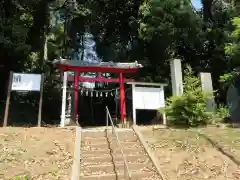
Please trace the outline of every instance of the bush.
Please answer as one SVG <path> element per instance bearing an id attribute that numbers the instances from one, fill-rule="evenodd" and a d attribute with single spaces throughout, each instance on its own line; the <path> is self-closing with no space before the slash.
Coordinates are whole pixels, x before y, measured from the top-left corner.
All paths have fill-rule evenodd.
<path id="1" fill-rule="evenodd" d="M 231 86 L 234 76 L 232 73 L 227 73 L 219 77 L 219 81 L 222 88 L 223 89 L 227 89 Z"/>
<path id="2" fill-rule="evenodd" d="M 160 112 L 165 112 L 168 120 L 168 125 L 192 126 L 207 125 L 205 124 L 209 123 L 212 116 L 211 114 L 206 112 L 206 105 L 207 101 L 211 98 L 213 98 L 208 95 L 211 93 L 203 93 L 202 91 L 200 79 L 198 77 L 194 76 L 192 70 L 190 66 L 189 66 L 184 70 L 183 89 L 183 94 L 180 96 L 173 96 L 167 99 L 167 104 L 165 108 L 161 109 L 160 108 Z"/>
<path id="3" fill-rule="evenodd" d="M 218 108 L 217 107 L 216 112 L 213 118 L 212 122 L 213 124 L 224 123 L 227 117 L 228 119 L 229 115 L 230 117 L 229 108 L 225 106 L 220 104 Z"/>

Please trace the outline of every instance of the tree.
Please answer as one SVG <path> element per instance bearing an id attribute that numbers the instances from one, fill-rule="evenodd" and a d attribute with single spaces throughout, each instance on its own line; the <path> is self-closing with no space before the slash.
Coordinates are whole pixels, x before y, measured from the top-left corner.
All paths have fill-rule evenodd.
<path id="1" fill-rule="evenodd" d="M 239 67 L 240 65 L 239 56 L 240 58 L 240 17 L 236 17 L 232 19 L 232 22 L 235 28 L 234 29 L 231 33 L 230 36 L 230 42 L 226 44 L 225 48 L 226 52 L 227 55 L 230 61 L 231 61 L 232 67 Z"/>

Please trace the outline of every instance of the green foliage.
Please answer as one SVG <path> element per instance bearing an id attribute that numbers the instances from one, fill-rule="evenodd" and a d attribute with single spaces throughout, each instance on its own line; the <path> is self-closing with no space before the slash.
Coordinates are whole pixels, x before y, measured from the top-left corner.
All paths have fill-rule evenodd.
<path id="1" fill-rule="evenodd" d="M 56 26 L 50 29 L 48 34 L 46 38 L 47 38 L 47 46 L 49 59 L 53 59 L 60 56 L 61 54 L 61 52 L 64 47 L 64 40 L 65 36 L 64 31 L 64 26 L 65 25 L 61 24 Z"/>
<path id="2" fill-rule="evenodd" d="M 12 179 L 13 180 L 28 180 L 30 179 L 26 176 L 18 176 Z"/>
<path id="3" fill-rule="evenodd" d="M 219 105 L 219 107 L 217 109 L 216 114 L 216 118 L 219 118 L 221 122 L 222 121 L 223 121 L 224 118 L 229 117 L 230 113 L 229 112 L 229 108 L 223 105 Z"/>
<path id="4" fill-rule="evenodd" d="M 167 99 L 167 103 L 166 108 L 160 110 L 161 112 L 165 112 L 166 113 L 169 124 L 170 125 L 190 126 L 194 126 L 205 125 L 209 122 L 211 118 L 210 114 L 206 112 L 206 104 L 210 97 L 211 98 L 207 92 L 207 94 L 202 92 L 201 83 L 199 78 L 194 76 L 192 70 L 189 65 L 184 71 L 184 84 L 183 88 L 184 90 L 182 95 L 180 96 L 173 96 Z"/>
<path id="5" fill-rule="evenodd" d="M 177 44 L 179 39 L 183 41 L 194 36 L 196 37 L 196 32 L 199 27 L 195 25 L 198 24 L 198 17 L 193 11 L 188 0 L 160 0 L 162 1 L 154 0 L 150 0 L 146 1 L 140 6 L 139 11 L 140 22 L 139 35 L 141 38 L 147 41 L 152 41 L 155 37 L 159 40 L 164 42 L 164 46 L 171 49 L 171 50 L 175 50 Z"/>
<path id="6" fill-rule="evenodd" d="M 229 86 L 230 88 L 231 82 L 232 84 L 233 74 L 231 73 L 227 73 L 219 77 L 219 81 L 221 85 L 222 89 L 227 89 Z"/>
<path id="7" fill-rule="evenodd" d="M 240 52 L 240 17 L 234 17 L 232 20 L 232 25 L 234 26 L 234 30 L 231 33 L 229 37 L 230 38 L 230 42 L 226 43 L 225 48 L 225 52 L 227 56 L 231 61 L 234 67 L 239 66 L 240 66 L 240 60 L 239 62 Z"/>
<path id="8" fill-rule="evenodd" d="M 215 114 L 213 114 L 212 118 L 210 123 L 213 124 L 219 124 L 224 123 L 225 119 L 229 117 L 230 116 L 229 107 L 226 106 L 222 104 L 220 104 L 216 109 Z"/>
<path id="9" fill-rule="evenodd" d="M 12 19 L 0 19 L 1 23 L 0 24 L 0 44 L 4 46 L 4 48 L 9 49 L 13 48 L 14 50 L 21 49 L 25 44 L 27 36 L 28 30 L 22 23 L 23 23 L 21 20 L 15 17 Z"/>

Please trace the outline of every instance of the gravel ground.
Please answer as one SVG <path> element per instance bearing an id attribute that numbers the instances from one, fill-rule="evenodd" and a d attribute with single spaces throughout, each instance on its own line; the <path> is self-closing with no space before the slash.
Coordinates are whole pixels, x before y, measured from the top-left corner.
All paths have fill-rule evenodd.
<path id="1" fill-rule="evenodd" d="M 155 154 L 159 159 L 161 163 L 160 165 L 162 170 L 166 176 L 168 180 L 210 180 L 240 180 L 240 169 L 231 159 L 224 155 L 214 147 L 213 147 L 211 143 L 200 135 L 196 130 L 172 129 L 158 129 L 153 131 L 152 128 L 144 128 L 142 132 L 148 143 L 151 147 Z M 237 147 L 240 149 L 240 146 Z"/>
<path id="2" fill-rule="evenodd" d="M 66 180 L 70 179 L 70 177 L 74 148 L 75 129 L 46 128 L 16 128 L 11 127 L 7 128 L 0 128 L 0 179 L 3 180 L 13 179 L 14 180 L 20 177 L 24 179 L 44 180 Z"/>

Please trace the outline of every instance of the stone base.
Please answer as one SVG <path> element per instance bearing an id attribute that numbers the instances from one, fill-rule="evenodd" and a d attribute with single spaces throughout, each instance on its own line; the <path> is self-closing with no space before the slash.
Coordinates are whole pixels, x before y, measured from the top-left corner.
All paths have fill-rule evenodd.
<path id="1" fill-rule="evenodd" d="M 66 118 L 64 124 L 66 126 L 76 126 L 77 125 L 75 121 L 74 121 L 70 118 Z"/>
<path id="2" fill-rule="evenodd" d="M 127 121 L 123 122 L 118 122 L 117 125 L 118 128 L 131 128 L 133 123 L 131 122 L 133 121 Z"/>
<path id="3" fill-rule="evenodd" d="M 235 128 L 240 128 L 240 124 L 238 123 L 230 123 L 232 124 L 228 125 L 228 127 Z"/>

